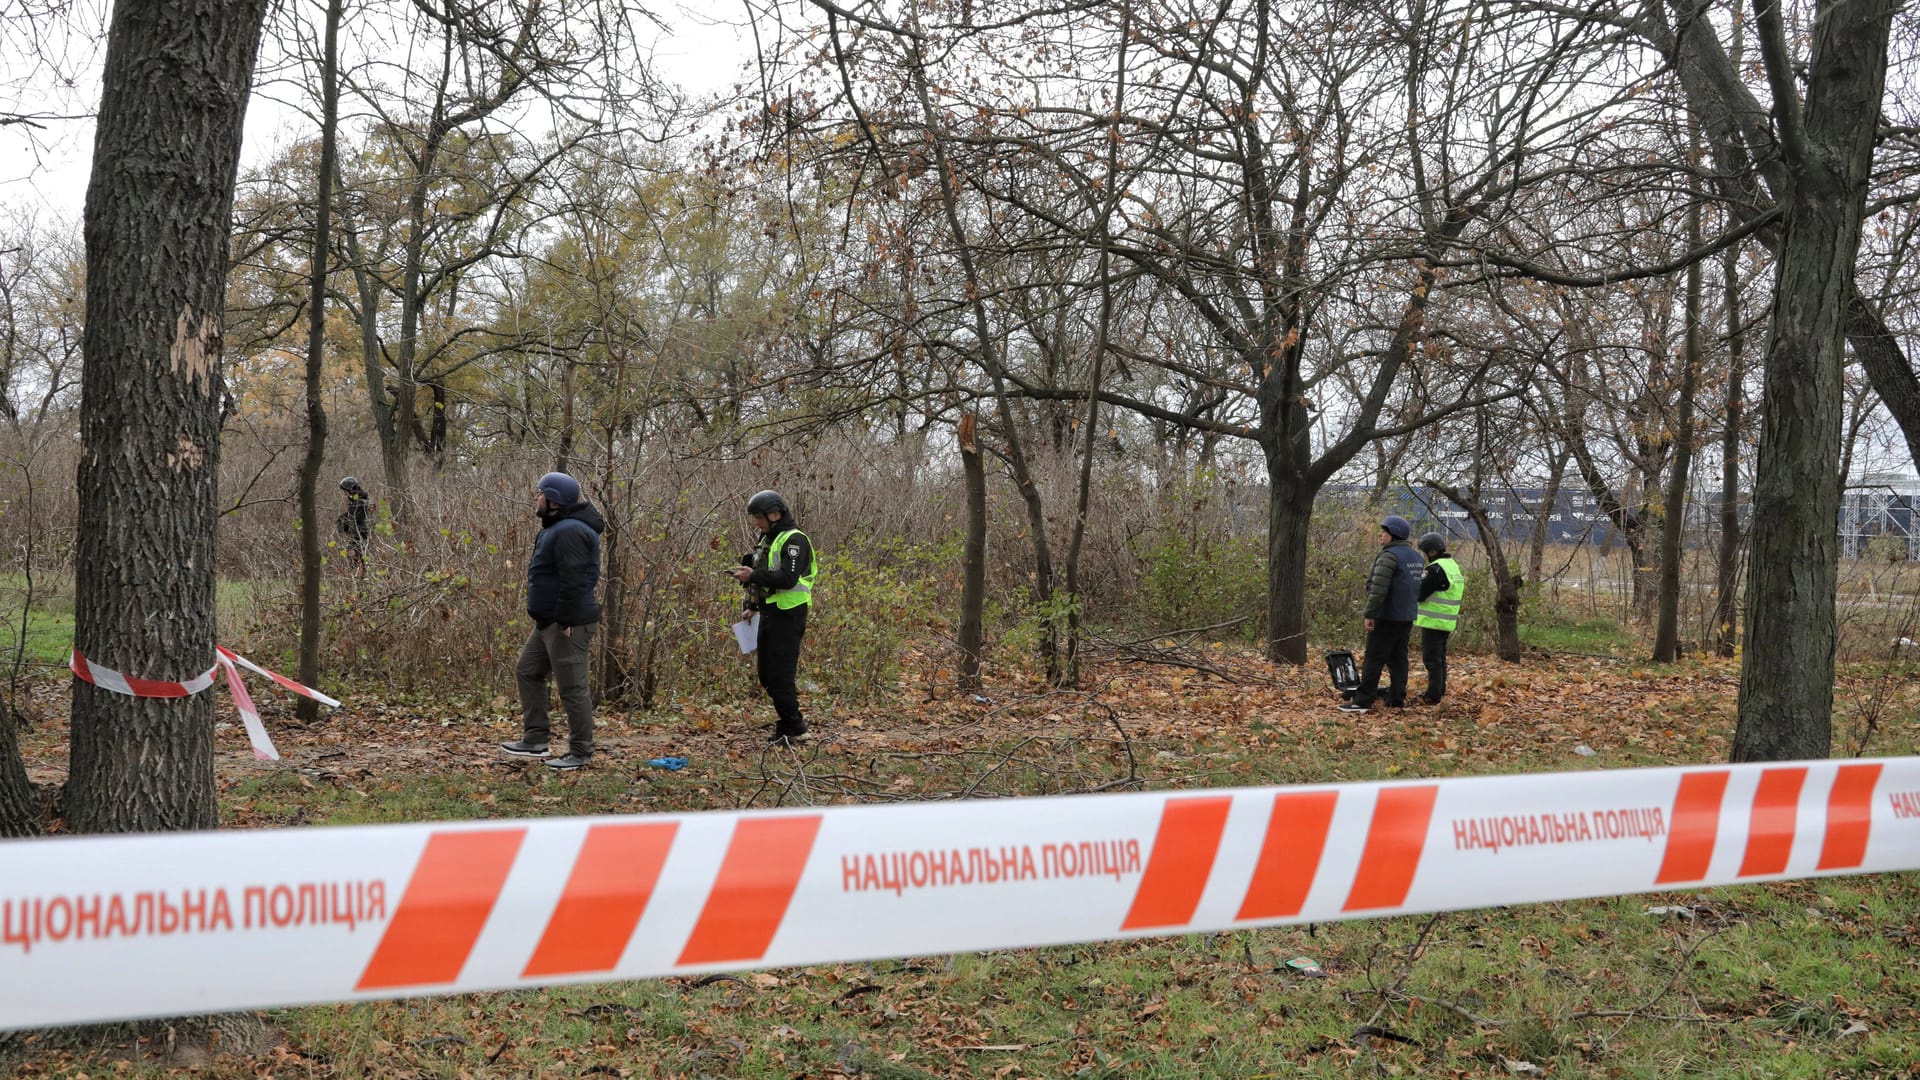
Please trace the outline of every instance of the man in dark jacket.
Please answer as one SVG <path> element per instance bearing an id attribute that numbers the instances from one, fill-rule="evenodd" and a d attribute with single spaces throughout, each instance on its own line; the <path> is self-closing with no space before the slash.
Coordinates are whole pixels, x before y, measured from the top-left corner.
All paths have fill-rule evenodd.
<path id="1" fill-rule="evenodd" d="M 534 492 L 534 512 L 543 525 L 534 542 L 527 575 L 527 610 L 535 626 L 518 657 L 516 673 L 524 726 L 522 739 L 500 745 L 508 755 L 546 758 L 550 743 L 549 676 L 556 686 L 568 717 L 569 753 L 546 761 L 547 767 L 569 771 L 586 765 L 593 751 L 593 719 L 588 667 L 591 638 L 602 613 L 594 593 L 600 576 L 600 535 L 606 526 L 602 515 L 582 498 L 579 482 L 565 473 L 552 472 L 540 477 Z"/>
<path id="2" fill-rule="evenodd" d="M 369 546 L 371 531 L 369 520 L 370 496 L 357 477 L 351 475 L 340 479 L 338 487 L 347 495 L 348 507 L 336 519 L 337 528 L 344 538 L 349 559 L 357 573 L 365 573 L 365 557 Z"/>
<path id="3" fill-rule="evenodd" d="M 729 572 L 747 590 L 742 616 L 759 615 L 757 643 L 759 681 L 775 706 L 777 721 L 767 743 L 769 747 L 791 746 L 809 731 L 800 708 L 796 682 L 797 664 L 819 565 L 808 536 L 800 530 L 782 496 L 769 489 L 752 495 L 746 507 L 749 519 L 760 534 L 754 551 Z"/>
<path id="4" fill-rule="evenodd" d="M 1411 630 L 1418 610 L 1418 593 L 1424 570 L 1424 558 L 1407 542 L 1412 530 L 1409 521 L 1395 514 L 1384 518 L 1379 533 L 1382 550 L 1375 557 L 1367 582 L 1368 601 L 1364 612 L 1367 637 L 1360 684 L 1351 701 L 1338 707 L 1344 712 L 1367 712 L 1379 692 L 1379 679 L 1384 666 L 1391 680 L 1384 699 L 1389 707 L 1405 706 L 1409 662 L 1408 653 Z"/>

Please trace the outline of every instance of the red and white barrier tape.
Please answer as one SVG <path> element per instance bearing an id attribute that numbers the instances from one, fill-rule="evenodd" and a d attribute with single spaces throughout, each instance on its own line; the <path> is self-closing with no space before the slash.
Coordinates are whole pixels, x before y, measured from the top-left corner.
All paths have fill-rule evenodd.
<path id="1" fill-rule="evenodd" d="M 1760 881 L 1920 869 L 1920 758 L 1441 779 L 1426 781 L 749 812 L 0 841 L 0 1030 L 289 1005 L 788 966 L 1397 915 Z"/>
<path id="2" fill-rule="evenodd" d="M 75 649 L 70 656 L 70 670 L 81 680 L 109 691 L 135 697 L 176 698 L 198 693 L 213 685 L 216 673 L 223 670 L 248 734 L 255 758 L 278 761 L 279 756 L 237 669 L 244 667 L 270 678 L 283 687 L 336 709 L 341 702 L 320 692 L 258 665 L 222 646 L 216 646 L 215 664 L 199 676 L 180 682 L 129 677 L 93 662 Z"/>

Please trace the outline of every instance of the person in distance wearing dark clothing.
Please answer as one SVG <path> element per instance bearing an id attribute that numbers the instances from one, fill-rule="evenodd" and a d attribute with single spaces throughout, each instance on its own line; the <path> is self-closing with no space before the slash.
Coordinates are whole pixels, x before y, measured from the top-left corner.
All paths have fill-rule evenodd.
<path id="1" fill-rule="evenodd" d="M 1384 666 L 1390 679 L 1384 702 L 1390 707 L 1404 707 L 1408 672 L 1408 646 L 1418 604 L 1418 594 L 1425 562 L 1409 542 L 1412 527 L 1405 518 L 1392 514 L 1384 519 L 1379 531 L 1381 550 L 1375 557 L 1368 576 L 1365 621 L 1367 635 L 1360 685 L 1350 701 L 1339 706 L 1340 712 L 1368 712 L 1379 693 L 1379 679 Z"/>
<path id="2" fill-rule="evenodd" d="M 348 557 L 356 573 L 364 573 L 367 552 L 370 544 L 371 528 L 369 521 L 370 495 L 356 477 L 350 475 L 341 479 L 338 486 L 347 496 L 348 506 L 336 519 L 337 530 L 343 535 Z"/>
<path id="3" fill-rule="evenodd" d="M 602 611 L 594 594 L 600 577 L 601 534 L 606 526 L 603 516 L 582 497 L 579 483 L 566 473 L 550 472 L 541 477 L 534 489 L 533 511 L 542 523 L 528 563 L 527 610 L 535 625 L 517 659 L 516 675 L 523 719 L 523 736 L 500 746 L 506 754 L 525 757 L 548 757 L 550 739 L 549 677 L 557 689 L 567 714 L 569 753 L 546 761 L 547 767 L 566 772 L 583 767 L 593 755 L 594 723 L 589 676 L 590 643 Z"/>

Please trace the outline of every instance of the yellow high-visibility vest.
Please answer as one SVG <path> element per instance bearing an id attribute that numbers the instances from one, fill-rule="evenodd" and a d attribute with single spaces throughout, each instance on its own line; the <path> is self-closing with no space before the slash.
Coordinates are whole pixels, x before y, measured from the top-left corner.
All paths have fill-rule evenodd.
<path id="1" fill-rule="evenodd" d="M 1415 626 L 1451 632 L 1457 626 L 1465 585 L 1464 575 L 1457 562 L 1449 556 L 1443 556 L 1430 563 L 1442 568 L 1448 579 L 1448 587 L 1420 601 L 1415 621 Z"/>
<path id="2" fill-rule="evenodd" d="M 771 592 L 767 598 L 780 610 L 789 610 L 798 606 L 810 603 L 813 584 L 818 572 L 818 558 L 809 541 L 810 566 L 800 575 L 793 588 Z M 768 549 L 767 561 L 768 569 L 772 568 L 790 537 L 806 535 L 799 529 L 789 529 L 777 535 Z"/>

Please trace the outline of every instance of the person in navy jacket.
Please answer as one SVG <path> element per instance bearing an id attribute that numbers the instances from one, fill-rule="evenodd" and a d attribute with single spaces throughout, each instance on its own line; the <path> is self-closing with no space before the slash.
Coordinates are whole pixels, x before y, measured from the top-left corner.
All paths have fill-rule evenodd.
<path id="1" fill-rule="evenodd" d="M 535 485 L 533 510 L 543 526 L 535 539 L 527 571 L 527 611 L 535 625 L 520 653 L 515 669 L 523 719 L 523 736 L 500 746 L 508 755 L 547 758 L 550 743 L 549 678 L 557 688 L 568 719 L 568 754 L 546 760 L 547 767 L 569 771 L 584 766 L 592 756 L 594 724 L 589 676 L 590 644 L 602 611 L 595 595 L 600 573 L 601 534 L 605 528 L 604 517 L 583 498 L 578 481 L 565 473 L 549 472 Z"/>
<path id="2" fill-rule="evenodd" d="M 1409 663 L 1408 651 L 1411 632 L 1418 610 L 1419 591 L 1426 562 L 1410 543 L 1411 525 L 1405 518 L 1391 514 L 1383 520 L 1379 533 L 1381 550 L 1375 557 L 1367 581 L 1368 602 L 1365 609 L 1366 643 L 1360 685 L 1350 701 L 1338 707 L 1344 712 L 1367 712 L 1378 695 L 1380 676 L 1384 666 L 1391 680 L 1384 696 L 1387 706 L 1397 708 L 1405 705 Z"/>

